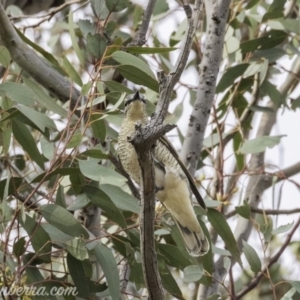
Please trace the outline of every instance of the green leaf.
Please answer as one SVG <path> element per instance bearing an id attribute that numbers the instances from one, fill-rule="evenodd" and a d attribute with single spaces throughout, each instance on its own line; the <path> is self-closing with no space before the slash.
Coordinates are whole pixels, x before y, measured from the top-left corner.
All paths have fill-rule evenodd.
<path id="1" fill-rule="evenodd" d="M 82 261 L 89 258 L 87 250 L 85 246 L 85 244 L 84 240 L 75 238 L 69 241 L 64 242 L 65 249 L 75 258 L 81 261 Z"/>
<path id="2" fill-rule="evenodd" d="M 169 293 L 178 299 L 183 299 L 183 297 L 180 289 L 176 281 L 173 277 L 169 269 L 166 265 L 163 265 L 164 269 L 160 268 L 160 272 L 163 286 Z"/>
<path id="3" fill-rule="evenodd" d="M 82 144 L 82 141 L 83 137 L 82 133 L 78 132 L 80 133 L 74 133 L 71 137 L 66 146 L 66 149 L 71 149 L 76 147 Z"/>
<path id="4" fill-rule="evenodd" d="M 251 154 L 263 152 L 268 148 L 272 148 L 280 143 L 281 138 L 285 136 L 286 135 L 280 135 L 278 136 L 261 136 L 256 138 L 252 140 L 246 141 L 243 145 L 239 150 L 240 153 L 247 154 Z"/>
<path id="5" fill-rule="evenodd" d="M 68 254 L 67 257 L 67 263 L 69 271 L 75 286 L 76 286 L 78 292 L 78 296 L 84 298 L 88 298 L 90 294 L 89 283 L 89 281 L 85 273 L 83 262 L 73 257 L 72 255 Z"/>
<path id="6" fill-rule="evenodd" d="M 118 12 L 124 9 L 129 7 L 131 4 L 132 3 L 127 0 L 106 0 L 106 6 L 110 12 Z"/>
<path id="7" fill-rule="evenodd" d="M 220 295 L 215 293 L 216 294 L 213 294 L 207 298 L 205 299 L 208 300 L 218 300 L 222 299 Z"/>
<path id="8" fill-rule="evenodd" d="M 96 181 L 100 181 L 101 184 L 105 184 L 107 183 L 120 186 L 121 185 L 126 182 L 126 178 L 125 178 L 118 173 L 113 170 L 98 164 L 98 161 L 91 159 L 87 160 L 79 160 L 79 167 L 82 174 L 87 177 L 91 179 Z"/>
<path id="9" fill-rule="evenodd" d="M 265 36 L 257 38 L 258 39 L 253 39 L 245 41 L 240 44 L 242 53 L 244 54 L 249 52 L 253 52 L 257 50 L 264 50 L 276 47 L 278 45 L 283 42 L 283 40 L 287 37 L 287 33 L 283 31 L 279 30 L 271 30 L 267 32 L 266 32 Z"/>
<path id="10" fill-rule="evenodd" d="M 73 14 L 72 11 L 69 11 L 69 16 L 68 20 L 69 26 L 69 31 L 73 47 L 74 50 L 82 66 L 86 65 L 85 64 L 85 61 L 83 53 L 79 47 L 75 33 L 74 26 L 73 18 Z"/>
<path id="11" fill-rule="evenodd" d="M 8 50 L 4 46 L 0 46 L 0 63 L 4 68 L 8 68 L 9 65 L 11 60 L 10 54 Z"/>
<path id="12" fill-rule="evenodd" d="M 87 49 L 88 53 L 89 53 L 97 59 L 97 60 L 101 58 L 106 50 L 107 44 L 106 40 L 102 37 L 102 35 L 97 33 L 95 34 L 88 33 L 86 40 L 87 44 Z"/>
<path id="13" fill-rule="evenodd" d="M 272 102 L 278 107 L 285 104 L 285 95 L 283 95 L 278 91 L 277 87 L 268 81 L 264 81 L 262 85 L 261 86 L 261 92 L 265 95 L 269 96 Z"/>
<path id="14" fill-rule="evenodd" d="M 91 114 L 90 117 L 89 122 L 92 128 L 93 133 L 94 137 L 98 139 L 102 142 L 105 140 L 106 134 L 106 128 L 105 121 L 98 118 L 100 117 L 94 114 Z"/>
<path id="15" fill-rule="evenodd" d="M 51 241 L 55 244 L 61 247 L 64 247 L 63 244 L 68 241 L 70 241 L 74 238 L 70 235 L 66 234 L 55 227 L 48 223 L 42 223 L 41 226 L 47 232 L 50 237 Z"/>
<path id="16" fill-rule="evenodd" d="M 4 179 L 1 181 L 0 182 L 0 200 L 4 200 L 7 197 L 13 194 L 15 194 L 21 185 L 23 181 L 24 180 L 20 177 L 12 177 L 9 179 Z M 7 185 L 8 183 L 8 187 Z"/>
<path id="17" fill-rule="evenodd" d="M 297 34 L 299 34 L 300 27 L 297 19 L 283 18 L 279 18 L 275 20 L 271 20 L 267 22 L 267 25 L 271 27 L 270 28 L 278 30 L 284 30 L 296 33 Z"/>
<path id="18" fill-rule="evenodd" d="M 103 190 L 112 200 L 118 208 L 123 210 L 130 211 L 134 213 L 139 213 L 140 208 L 139 207 L 137 199 L 124 191 L 119 187 L 108 184 L 104 185 L 101 185 L 101 190 Z"/>
<path id="19" fill-rule="evenodd" d="M 93 23 L 89 20 L 84 19 L 80 19 L 78 23 L 80 29 L 82 34 L 84 37 L 85 38 L 87 37 L 88 33 L 95 34 L 96 32 L 96 24 Z"/>
<path id="20" fill-rule="evenodd" d="M 231 259 L 229 257 L 225 256 L 223 259 L 223 266 L 227 273 L 228 273 L 231 267 L 232 263 L 231 264 Z"/>
<path id="21" fill-rule="evenodd" d="M 80 174 L 80 172 L 79 168 L 75 168 L 69 167 L 71 168 L 59 168 L 49 173 L 50 172 L 46 172 L 39 175 L 32 180 L 32 183 L 35 183 L 41 181 L 41 180 L 46 181 L 50 180 L 52 177 L 59 174 L 59 175 L 64 176 L 76 175 Z"/>
<path id="22" fill-rule="evenodd" d="M 28 215 L 25 215 L 25 218 L 19 217 L 19 221 L 23 227 L 26 231 L 31 240 L 32 246 L 35 251 L 44 262 L 50 262 L 51 260 L 50 256 L 51 250 L 51 244 L 50 242 L 51 240 L 49 236 L 43 227 L 32 218 Z"/>
<path id="23" fill-rule="evenodd" d="M 87 95 L 87 94 L 90 90 L 92 86 L 92 85 L 91 81 L 88 81 L 88 82 L 82 85 L 81 92 L 82 95 Z"/>
<path id="24" fill-rule="evenodd" d="M 255 219 L 259 226 L 259 230 L 263 233 L 266 244 L 267 243 L 271 240 L 273 229 L 273 223 L 272 218 L 266 215 L 260 214 L 256 214 L 256 215 Z"/>
<path id="25" fill-rule="evenodd" d="M 132 244 L 130 240 L 126 238 L 119 235 L 113 235 L 112 241 L 115 249 L 120 253 L 123 257 L 128 259 L 129 263 L 134 260 L 135 254 L 131 244 Z"/>
<path id="26" fill-rule="evenodd" d="M 115 81 L 104 81 L 104 82 L 108 89 L 112 92 L 116 91 L 117 92 L 122 92 L 122 93 L 124 92 L 128 94 L 133 94 L 133 91 L 122 84 Z"/>
<path id="27" fill-rule="evenodd" d="M 90 204 L 90 200 L 88 198 L 85 194 L 79 194 L 76 198 L 72 203 L 71 205 L 66 208 L 70 211 L 75 211 L 80 209 Z"/>
<path id="28" fill-rule="evenodd" d="M 79 237 L 83 236 L 84 238 L 88 238 L 89 236 L 88 232 L 86 230 L 73 216 L 69 211 L 62 207 L 55 204 L 47 204 L 41 206 L 40 209 L 41 212 L 46 221 L 63 232 L 73 237 Z"/>
<path id="29" fill-rule="evenodd" d="M 22 237 L 16 241 L 13 246 L 13 252 L 15 256 L 19 257 L 24 254 L 26 250 L 25 245 L 26 244 L 25 237 Z"/>
<path id="30" fill-rule="evenodd" d="M 100 20 L 100 19 L 104 19 L 109 15 L 109 11 L 106 6 L 105 4 L 106 0 L 91 0 L 91 6 L 94 14 L 96 18 Z"/>
<path id="31" fill-rule="evenodd" d="M 231 86 L 237 78 L 243 75 L 247 68 L 248 68 L 249 64 L 245 63 L 228 68 L 226 71 L 223 75 L 216 88 L 216 93 L 218 93 L 222 92 L 227 88 Z"/>
<path id="32" fill-rule="evenodd" d="M 244 201 L 244 205 L 240 206 L 236 206 L 235 208 L 237 213 L 241 216 L 246 219 L 250 219 L 251 215 L 251 210 L 249 205 L 247 201 L 245 199 Z"/>
<path id="33" fill-rule="evenodd" d="M 145 86 L 156 92 L 160 91 L 159 90 L 158 84 L 156 80 L 140 69 L 134 66 L 128 65 L 122 65 L 117 68 L 121 74 L 123 76 L 130 81 L 134 82 L 133 83 Z"/>
<path id="34" fill-rule="evenodd" d="M 243 141 L 243 138 L 240 132 L 236 132 L 236 133 L 233 138 L 233 149 L 234 151 L 237 164 L 237 167 L 239 171 L 242 171 L 245 165 L 245 158 L 243 154 L 239 154 L 238 151 Z"/>
<path id="35" fill-rule="evenodd" d="M 35 110 L 25 106 L 16 105 L 17 110 L 21 112 L 25 117 L 29 119 L 43 132 L 45 132 L 46 128 L 57 130 L 56 126 L 53 120 L 43 113 L 38 112 Z"/>
<path id="36" fill-rule="evenodd" d="M 109 155 L 105 153 L 104 152 L 102 149 L 98 149 L 97 146 L 93 148 L 85 151 L 80 154 L 81 155 L 82 155 L 93 158 L 100 159 L 105 159 L 109 158 Z"/>
<path id="37" fill-rule="evenodd" d="M 69 61 L 67 57 L 65 56 L 63 56 L 63 66 L 66 72 L 73 81 L 81 87 L 83 83 L 79 75 L 73 66 Z"/>
<path id="38" fill-rule="evenodd" d="M 108 195 L 97 187 L 92 185 L 85 185 L 83 189 L 84 192 L 90 201 L 98 207 L 102 209 L 108 216 L 110 220 L 115 222 L 121 226 L 122 228 L 126 228 L 127 226 L 126 222 L 123 215 L 122 214 L 111 199 L 110 199 Z"/>
<path id="39" fill-rule="evenodd" d="M 296 293 L 296 289 L 295 288 L 291 288 L 288 292 L 286 292 L 280 300 L 288 300 L 293 299 L 293 295 Z"/>
<path id="40" fill-rule="evenodd" d="M 115 258 L 111 250 L 106 247 L 102 244 L 99 243 L 93 250 L 94 254 L 95 254 L 96 258 L 102 269 L 106 278 L 106 279 L 110 293 L 111 298 L 114 300 L 118 300 L 120 297 L 120 285 L 119 272 L 117 267 Z"/>
<path id="41" fill-rule="evenodd" d="M 260 1 L 261 0 L 250 0 L 245 7 L 246 11 L 247 10 L 258 4 Z"/>
<path id="42" fill-rule="evenodd" d="M 296 290 L 300 295 L 300 281 L 289 281 L 292 286 L 296 289 Z"/>
<path id="43" fill-rule="evenodd" d="M 254 105 L 250 107 L 250 110 L 256 112 L 274 113 L 274 109 L 271 108 L 266 106 L 264 106 Z"/>
<path id="44" fill-rule="evenodd" d="M 43 154 L 49 161 L 53 159 L 54 155 L 55 147 L 54 148 L 54 143 L 52 143 L 47 140 L 43 137 L 40 139 L 41 147 L 41 151 Z"/>
<path id="45" fill-rule="evenodd" d="M 44 170 L 44 160 L 38 149 L 35 141 L 31 134 L 31 133 L 27 127 L 27 126 L 16 120 L 13 120 L 12 124 L 12 128 L 14 136 L 18 142 L 22 147 L 28 154 L 32 160 L 36 162 L 40 168 Z"/>
<path id="46" fill-rule="evenodd" d="M 182 269 L 190 265 L 192 265 L 191 264 L 190 260 L 185 257 L 180 249 L 176 246 L 168 244 L 159 244 L 158 246 L 159 252 L 163 255 L 165 259 L 165 263 L 170 266 L 177 268 Z"/>
<path id="47" fill-rule="evenodd" d="M 241 259 L 240 256 L 240 252 L 238 248 L 237 243 L 232 232 L 230 227 L 227 222 L 224 216 L 218 211 L 214 209 L 208 208 L 208 211 L 207 216 L 209 221 L 213 227 L 220 236 L 225 243 L 226 247 L 226 248 L 232 255 L 235 260 L 241 265 L 242 265 Z"/>
<path id="48" fill-rule="evenodd" d="M 26 85 L 26 86 L 30 88 L 34 95 L 34 100 L 41 104 L 41 105 L 54 113 L 56 113 L 63 117 L 67 117 L 68 113 L 63 107 L 56 103 L 55 99 L 52 98 L 45 93 L 39 85 L 32 81 L 23 77 L 22 79 Z"/>
<path id="49" fill-rule="evenodd" d="M 6 96 L 16 102 L 27 106 L 34 106 L 35 102 L 34 97 L 34 95 L 30 89 L 26 86 L 22 84 L 13 82 L 2 82 L 0 86 L 0 96 Z"/>
<path id="50" fill-rule="evenodd" d="M 252 271 L 255 273 L 256 273 L 260 272 L 262 267 L 260 258 L 259 257 L 257 253 L 251 245 L 250 245 L 245 241 L 243 241 L 243 253 L 244 253 Z"/>
<path id="51" fill-rule="evenodd" d="M 290 223 L 289 223 L 285 225 L 282 225 L 272 231 L 272 234 L 277 235 L 275 234 L 280 234 L 288 231 L 293 228 L 294 222 Z"/>
<path id="52" fill-rule="evenodd" d="M 136 285 L 137 289 L 138 290 L 143 287 L 145 286 L 143 275 L 142 264 L 137 262 L 135 259 L 130 266 L 130 278 L 129 278 L 131 282 L 132 282 Z"/>
<path id="53" fill-rule="evenodd" d="M 175 47 L 143 47 L 133 46 L 129 46 L 125 48 L 129 53 L 140 54 L 151 54 L 166 53 L 179 49 Z"/>
<path id="54" fill-rule="evenodd" d="M 201 278 L 204 274 L 204 270 L 198 265 L 193 265 L 186 267 L 183 271 L 184 275 L 184 279 L 183 277 L 184 282 L 188 283 L 193 282 L 195 282 L 201 279 Z"/>
<path id="55" fill-rule="evenodd" d="M 161 1 L 156 1 L 155 4 L 154 8 L 153 13 L 154 16 L 159 15 L 168 11 L 169 11 L 169 6 L 166 0 L 159 0 Z"/>
<path id="56" fill-rule="evenodd" d="M 56 204 L 64 208 L 66 208 L 66 204 L 64 190 L 63 186 L 59 184 L 58 187 L 56 194 L 55 204 Z"/>
<path id="57" fill-rule="evenodd" d="M 155 78 L 152 71 L 149 67 L 147 63 L 146 63 L 141 59 L 131 54 L 127 53 L 123 51 L 115 51 L 111 56 L 112 58 L 118 62 L 123 66 L 125 65 L 128 66 L 132 66 L 139 69 L 141 71 L 145 73 L 149 76 L 153 78 Z"/>

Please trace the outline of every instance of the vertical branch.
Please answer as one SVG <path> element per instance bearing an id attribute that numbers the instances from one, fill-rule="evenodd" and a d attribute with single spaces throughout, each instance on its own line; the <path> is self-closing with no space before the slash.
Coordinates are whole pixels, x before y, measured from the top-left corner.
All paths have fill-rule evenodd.
<path id="1" fill-rule="evenodd" d="M 149 0 L 147 7 L 143 15 L 143 18 L 142 23 L 137 34 L 136 35 L 134 39 L 131 43 L 131 45 L 137 45 L 141 46 L 145 44 L 146 40 L 146 35 L 149 25 L 150 21 L 154 8 L 156 1 L 157 0 Z"/>
<path id="2" fill-rule="evenodd" d="M 175 127 L 174 125 L 163 125 L 164 120 L 167 113 L 169 102 L 175 85 L 178 81 L 186 65 L 201 13 L 202 0 L 196 0 L 193 11 L 188 4 L 183 6 L 188 20 L 189 25 L 185 35 L 185 38 L 181 46 L 181 49 L 174 68 L 171 73 L 166 76 L 161 72 L 158 73 L 160 89 L 160 95 L 156 110 L 148 124 L 145 126 L 136 126 L 137 131 L 134 136 L 128 139 L 133 145 L 137 153 L 141 171 L 141 213 L 140 217 L 141 239 L 141 252 L 144 276 L 149 295 L 149 299 L 157 300 L 164 299 L 164 293 L 158 269 L 157 261 L 157 257 L 155 249 L 154 228 L 155 206 L 155 176 L 152 158 L 152 147 L 156 140 L 161 137 L 167 132 Z"/>
<path id="3" fill-rule="evenodd" d="M 142 263 L 145 281 L 149 295 L 149 299 L 154 300 L 164 299 L 164 292 L 158 269 L 157 257 L 155 249 L 154 229 L 155 209 L 155 186 L 154 169 L 150 149 L 147 151 L 139 151 L 139 158 L 142 178 L 143 178 L 141 186 L 142 202 L 140 213 L 141 246 Z"/>
<path id="4" fill-rule="evenodd" d="M 204 136 L 215 93 L 216 80 L 222 58 L 224 38 L 230 3 L 230 0 L 215 1 L 209 1 L 205 0 L 205 4 L 207 16 L 207 25 L 206 44 L 204 54 L 200 66 L 199 82 L 195 104 L 191 116 L 188 130 L 181 153 L 181 157 L 184 163 L 190 166 L 189 170 L 191 174 L 194 174 L 196 169 L 203 143 Z"/>

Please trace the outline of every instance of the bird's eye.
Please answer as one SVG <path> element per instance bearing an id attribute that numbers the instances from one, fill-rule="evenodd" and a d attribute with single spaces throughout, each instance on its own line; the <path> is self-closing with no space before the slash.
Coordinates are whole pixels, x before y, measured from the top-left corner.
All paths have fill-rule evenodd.
<path id="1" fill-rule="evenodd" d="M 133 102 L 133 99 L 128 99 L 130 100 L 125 101 L 124 105 L 125 107 L 129 105 L 129 104 Z"/>

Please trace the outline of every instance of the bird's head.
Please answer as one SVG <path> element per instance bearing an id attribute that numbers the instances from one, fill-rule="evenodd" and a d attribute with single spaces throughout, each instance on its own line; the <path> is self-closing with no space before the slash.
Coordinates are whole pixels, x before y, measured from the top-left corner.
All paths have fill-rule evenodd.
<path id="1" fill-rule="evenodd" d="M 132 95 L 127 98 L 125 102 L 125 117 L 128 118 L 135 120 L 139 120 L 144 118 L 147 117 L 146 108 L 146 100 L 140 95 L 138 91 L 132 96 Z"/>

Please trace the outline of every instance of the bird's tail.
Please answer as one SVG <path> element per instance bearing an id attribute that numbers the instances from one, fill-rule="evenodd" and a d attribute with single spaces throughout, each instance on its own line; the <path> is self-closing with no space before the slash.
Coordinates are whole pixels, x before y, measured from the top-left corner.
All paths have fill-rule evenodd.
<path id="1" fill-rule="evenodd" d="M 200 227 L 200 232 L 191 231 L 191 230 L 186 227 L 182 226 L 178 221 L 174 219 L 175 222 L 181 233 L 185 243 L 187 249 L 190 255 L 195 256 L 201 256 L 205 255 L 208 251 L 210 246 L 208 240 L 204 234 L 201 228 Z"/>

